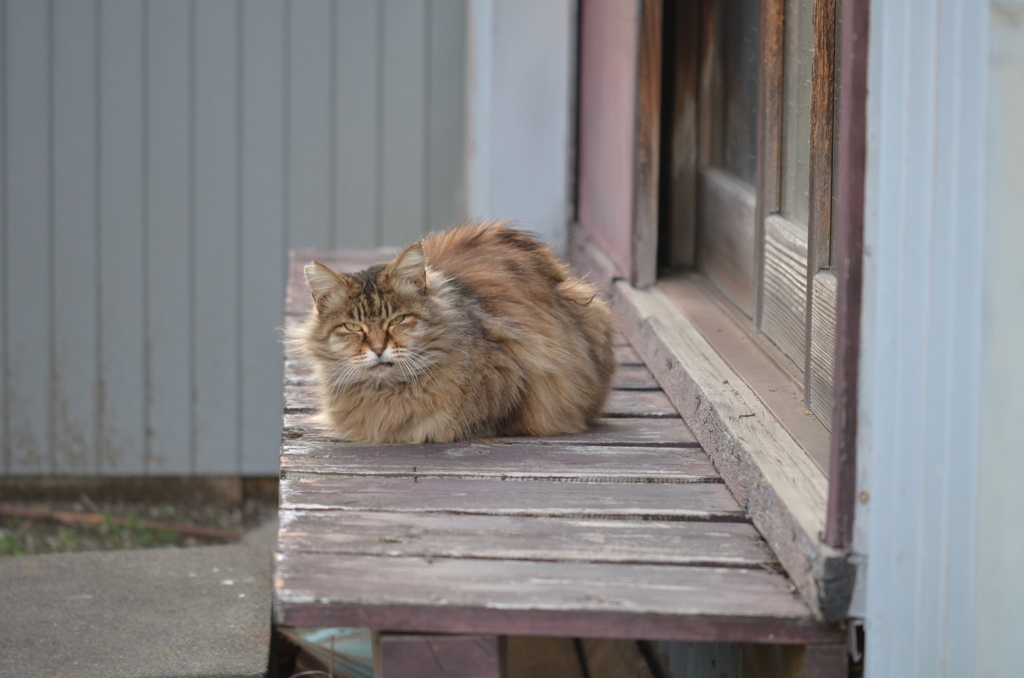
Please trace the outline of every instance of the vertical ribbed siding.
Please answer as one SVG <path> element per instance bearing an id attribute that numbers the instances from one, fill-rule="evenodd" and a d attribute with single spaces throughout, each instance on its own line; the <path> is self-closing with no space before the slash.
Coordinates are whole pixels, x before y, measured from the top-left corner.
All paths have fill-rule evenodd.
<path id="1" fill-rule="evenodd" d="M 871 13 L 864 249 L 864 299 L 862 337 L 858 478 L 862 499 L 859 503 L 854 548 L 867 551 L 866 676 L 947 677 L 972 675 L 972 618 L 978 450 L 982 258 L 984 210 L 985 75 L 988 69 L 987 6 L 966 0 L 918 0 L 906 3 L 872 2 Z"/>
<path id="2" fill-rule="evenodd" d="M 984 295 L 985 319 L 982 331 L 981 436 L 978 473 L 978 532 L 975 576 L 973 632 L 975 640 L 975 676 L 1010 676 L 1019 674 L 1024 663 L 1024 645 L 1020 642 L 1024 621 L 1024 582 L 1020 577 L 1024 556 L 1024 532 L 1020 528 L 1020 516 L 1024 515 L 1024 495 L 1020 488 L 1020 478 L 1024 476 L 1024 457 L 1021 453 L 1020 422 L 1024 409 L 1024 358 L 1020 343 L 1024 332 L 1024 267 L 1020 266 L 1024 245 L 1024 126 L 1020 125 L 1024 117 L 1024 0 L 993 0 L 989 3 L 991 14 L 988 94 L 986 239 Z"/>
<path id="3" fill-rule="evenodd" d="M 5 197 L 6 225 L 4 294 L 8 316 L 6 320 L 7 432 L 5 438 L 10 447 L 10 461 L 14 472 L 50 472 L 54 461 L 50 448 L 52 358 L 51 293 L 52 214 L 50 185 L 51 109 L 49 78 L 51 53 L 50 7 L 49 3 L 13 2 L 6 7 L 5 104 Z"/>
<path id="4" fill-rule="evenodd" d="M 0 218 L 0 473 L 13 475 L 276 474 L 281 410 L 279 336 L 286 250 L 293 247 L 356 247 L 398 245 L 459 218 L 461 207 L 465 6 L 455 0 L 420 0 L 410 8 L 401 3 L 328 0 L 301 3 L 261 0 L 92 0 L 1 0 L 0 5 L 0 196 L 3 208 Z"/>

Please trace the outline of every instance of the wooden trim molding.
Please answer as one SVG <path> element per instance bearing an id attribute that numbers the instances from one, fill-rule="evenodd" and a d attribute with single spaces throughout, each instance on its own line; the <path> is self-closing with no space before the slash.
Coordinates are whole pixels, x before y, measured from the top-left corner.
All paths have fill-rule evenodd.
<path id="1" fill-rule="evenodd" d="M 605 254 L 578 228 L 572 252 L 574 263 L 606 288 L 608 300 L 623 321 L 621 327 L 710 457 L 738 502 L 745 507 L 755 526 L 769 543 L 812 612 L 824 622 L 845 619 L 856 571 L 843 552 L 823 542 L 829 492 L 828 479 L 752 390 L 707 341 L 686 315 L 657 288 L 637 289 L 621 278 Z"/>
<path id="2" fill-rule="evenodd" d="M 761 0 L 759 23 L 760 60 L 758 78 L 758 108 L 757 123 L 758 129 L 757 200 L 755 209 L 754 270 L 755 287 L 754 291 L 753 318 L 756 326 L 760 327 L 762 322 L 764 265 L 764 223 L 768 215 L 778 211 L 781 200 L 781 170 L 783 146 L 781 133 L 783 116 L 783 65 L 785 0 Z"/>
<path id="3" fill-rule="evenodd" d="M 825 540 L 831 546 L 847 550 L 852 545 L 857 471 L 856 448 L 858 381 L 863 261 L 864 196 L 866 145 L 866 112 L 869 16 L 870 0 L 843 0 L 842 8 L 840 92 L 839 149 L 836 216 L 837 292 L 834 391 L 834 406 L 832 423 L 831 478 Z"/>
<path id="4" fill-rule="evenodd" d="M 639 14 L 638 66 L 633 195 L 633 284 L 642 287 L 654 284 L 657 276 L 658 225 L 659 217 L 659 194 L 662 90 L 663 0 L 640 0 Z"/>
<path id="5" fill-rule="evenodd" d="M 818 270 L 829 267 L 833 175 L 833 147 L 835 48 L 835 22 L 836 0 L 815 0 L 813 21 L 814 31 L 814 54 L 812 64 L 811 128 L 810 145 L 808 244 L 808 293 L 811 289 L 811 280 Z"/>

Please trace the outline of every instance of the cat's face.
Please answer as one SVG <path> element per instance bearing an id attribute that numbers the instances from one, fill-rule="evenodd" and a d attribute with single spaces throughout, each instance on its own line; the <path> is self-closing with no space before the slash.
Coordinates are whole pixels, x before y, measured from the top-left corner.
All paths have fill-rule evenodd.
<path id="1" fill-rule="evenodd" d="M 438 360 L 439 354 L 434 348 L 438 332 L 431 319 L 422 249 L 413 246 L 392 263 L 373 267 L 352 276 L 336 273 L 315 262 L 306 266 L 306 274 L 317 309 L 318 325 L 308 340 L 317 355 L 329 361 L 327 378 L 337 387 L 369 381 L 395 385 L 416 380 Z"/>

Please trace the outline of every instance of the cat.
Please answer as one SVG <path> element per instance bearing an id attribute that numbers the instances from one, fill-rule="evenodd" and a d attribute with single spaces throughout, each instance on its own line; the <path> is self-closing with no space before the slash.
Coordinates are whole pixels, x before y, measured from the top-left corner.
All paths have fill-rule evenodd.
<path id="1" fill-rule="evenodd" d="M 592 285 L 571 275 L 546 244 L 502 222 L 464 224 L 429 236 L 405 249 L 395 260 L 352 274 L 338 273 L 313 260 L 304 270 L 314 303 L 306 322 L 290 333 L 290 341 L 311 364 L 319 383 L 322 419 L 341 439 L 373 443 L 449 442 L 498 436 L 548 436 L 581 432 L 601 413 L 615 368 L 613 315 Z"/>

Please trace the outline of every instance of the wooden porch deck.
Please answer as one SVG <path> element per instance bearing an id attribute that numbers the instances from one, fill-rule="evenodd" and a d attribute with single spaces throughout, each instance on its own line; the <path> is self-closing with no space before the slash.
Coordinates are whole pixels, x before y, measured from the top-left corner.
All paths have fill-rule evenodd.
<path id="1" fill-rule="evenodd" d="M 456 444 L 370 446 L 333 440 L 314 420 L 315 396 L 309 372 L 293 356 L 285 359 L 285 409 L 281 462 L 280 521 L 275 588 L 275 622 L 289 626 L 356 626 L 392 631 L 729 641 L 792 644 L 835 644 L 844 638 L 835 626 L 816 623 L 689 429 L 632 348 L 623 341 L 616 348 L 620 366 L 604 419 L 584 434 L 549 438 L 507 438 Z M 387 256 L 376 253 L 298 251 L 291 256 L 286 322 L 296 323 L 308 309 L 309 294 L 302 279 L 302 265 L 313 258 L 339 270 L 356 270 Z"/>

